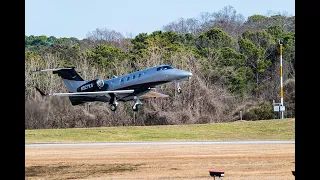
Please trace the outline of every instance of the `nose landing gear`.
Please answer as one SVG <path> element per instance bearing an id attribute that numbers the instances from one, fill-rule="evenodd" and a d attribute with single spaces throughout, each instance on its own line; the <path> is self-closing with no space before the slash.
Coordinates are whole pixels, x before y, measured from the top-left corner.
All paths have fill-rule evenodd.
<path id="1" fill-rule="evenodd" d="M 180 94 L 182 93 L 182 90 L 178 81 L 177 86 L 177 93 Z"/>

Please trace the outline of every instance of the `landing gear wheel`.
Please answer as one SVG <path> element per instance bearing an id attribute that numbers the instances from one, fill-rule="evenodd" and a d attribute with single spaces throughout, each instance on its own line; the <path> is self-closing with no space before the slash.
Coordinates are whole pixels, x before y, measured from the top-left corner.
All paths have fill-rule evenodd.
<path id="1" fill-rule="evenodd" d="M 135 104 L 132 108 L 133 111 L 138 111 L 140 105 L 139 104 Z"/>
<path id="2" fill-rule="evenodd" d="M 178 94 L 181 94 L 182 93 L 182 89 L 180 88 L 177 89 Z"/>
<path id="3" fill-rule="evenodd" d="M 117 108 L 116 104 L 111 104 L 110 107 L 111 111 L 115 111 Z"/>

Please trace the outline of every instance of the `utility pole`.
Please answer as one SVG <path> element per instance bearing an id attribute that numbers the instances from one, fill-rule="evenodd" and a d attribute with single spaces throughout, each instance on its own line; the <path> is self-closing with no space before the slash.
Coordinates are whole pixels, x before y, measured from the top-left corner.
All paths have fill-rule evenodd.
<path id="1" fill-rule="evenodd" d="M 284 111 L 281 110 L 281 106 L 283 106 L 283 78 L 282 63 L 282 44 L 280 40 L 279 39 L 280 49 L 280 106 L 279 108 L 280 112 L 280 116 L 282 120 L 284 117 Z"/>

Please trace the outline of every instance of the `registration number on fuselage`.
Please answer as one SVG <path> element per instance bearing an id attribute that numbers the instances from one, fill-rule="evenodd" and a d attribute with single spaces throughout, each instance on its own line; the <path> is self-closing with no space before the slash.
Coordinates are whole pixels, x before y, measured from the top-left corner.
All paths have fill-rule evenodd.
<path id="1" fill-rule="evenodd" d="M 92 88 L 93 87 L 93 83 L 89 83 L 91 84 L 87 84 L 81 87 L 81 91 L 85 90 L 89 88 Z"/>

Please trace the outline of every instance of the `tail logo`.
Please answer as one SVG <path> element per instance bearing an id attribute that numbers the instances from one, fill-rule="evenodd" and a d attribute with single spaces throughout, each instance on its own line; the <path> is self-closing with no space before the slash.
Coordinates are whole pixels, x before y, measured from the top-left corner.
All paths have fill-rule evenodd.
<path id="1" fill-rule="evenodd" d="M 98 81 L 97 79 L 97 83 L 96 81 L 98 87 L 99 87 L 100 90 L 104 85 L 104 81 L 100 79 Z"/>

